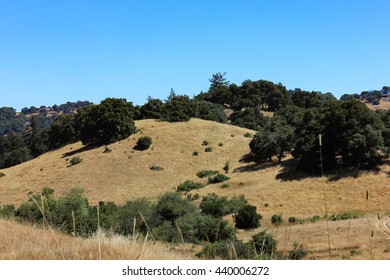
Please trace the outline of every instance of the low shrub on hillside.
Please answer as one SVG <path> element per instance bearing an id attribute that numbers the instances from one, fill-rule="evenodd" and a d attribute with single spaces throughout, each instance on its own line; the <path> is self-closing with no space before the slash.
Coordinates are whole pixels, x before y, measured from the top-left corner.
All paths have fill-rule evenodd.
<path id="1" fill-rule="evenodd" d="M 277 241 L 269 234 L 265 231 L 263 231 L 253 236 L 251 241 L 250 242 L 253 248 L 255 248 L 257 255 L 261 258 L 271 259 L 274 254 L 276 253 L 277 245 Z"/>
<path id="2" fill-rule="evenodd" d="M 215 170 L 203 170 L 196 173 L 196 175 L 200 178 L 209 177 L 214 175 L 219 174 L 219 171 Z"/>
<path id="3" fill-rule="evenodd" d="M 229 177 L 223 174 L 218 174 L 216 175 L 208 178 L 208 184 L 213 184 L 220 183 L 226 181 L 230 179 Z"/>
<path id="4" fill-rule="evenodd" d="M 237 213 L 235 217 L 235 219 L 236 227 L 242 229 L 251 229 L 259 227 L 261 225 L 260 222 L 262 216 L 256 212 L 257 207 L 252 205 L 248 204 L 240 208 Z"/>
<path id="5" fill-rule="evenodd" d="M 151 170 L 156 171 L 161 171 L 165 169 L 161 166 L 157 165 L 155 165 L 154 164 L 148 168 Z"/>
<path id="6" fill-rule="evenodd" d="M 207 147 L 206 149 L 205 147 L 205 152 L 212 152 L 213 148 L 211 147 Z"/>
<path id="7" fill-rule="evenodd" d="M 72 166 L 79 164 L 82 162 L 82 158 L 81 158 L 77 156 L 75 158 L 74 156 L 71 160 L 70 158 L 69 165 L 69 167 Z"/>
<path id="8" fill-rule="evenodd" d="M 209 144 L 209 142 L 205 140 L 202 142 L 203 147 L 204 146 L 208 146 Z"/>
<path id="9" fill-rule="evenodd" d="M 6 175 L 2 172 L 0 172 L 0 178 L 5 176 Z"/>
<path id="10" fill-rule="evenodd" d="M 0 217 L 3 218 L 8 218 L 6 219 L 13 218 L 15 215 L 15 206 L 13 205 L 5 205 L 1 208 L 0 209 Z"/>
<path id="11" fill-rule="evenodd" d="M 282 217 L 280 216 L 282 215 L 273 215 L 271 218 L 271 223 L 274 225 L 280 225 L 283 221 Z"/>
<path id="12" fill-rule="evenodd" d="M 194 189 L 199 189 L 204 187 L 204 185 L 200 183 L 198 183 L 188 180 L 186 180 L 186 181 L 182 183 L 177 187 L 177 191 L 180 192 L 186 192 L 190 191 Z"/>
<path id="13" fill-rule="evenodd" d="M 151 146 L 152 142 L 152 138 L 148 136 L 141 136 L 137 141 L 136 145 L 136 149 L 141 150 L 145 150 L 149 148 Z"/>

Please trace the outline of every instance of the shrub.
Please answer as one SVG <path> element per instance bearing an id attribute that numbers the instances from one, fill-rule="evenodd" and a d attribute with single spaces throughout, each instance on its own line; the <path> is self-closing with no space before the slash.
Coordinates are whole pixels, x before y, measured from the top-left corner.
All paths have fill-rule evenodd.
<path id="1" fill-rule="evenodd" d="M 229 204 L 229 213 L 237 213 L 239 209 L 243 207 L 248 204 L 248 202 L 244 195 L 235 196 L 237 195 L 235 195 L 230 199 Z"/>
<path id="2" fill-rule="evenodd" d="M 208 184 L 213 184 L 220 183 L 226 181 L 230 179 L 229 177 L 223 174 L 218 174 L 216 175 L 208 178 Z"/>
<path id="3" fill-rule="evenodd" d="M 145 150 L 149 148 L 151 146 L 152 142 L 152 138 L 148 136 L 141 136 L 137 141 L 136 145 L 136 149 L 141 150 Z"/>
<path id="4" fill-rule="evenodd" d="M 210 193 L 212 194 L 209 194 L 205 197 L 203 197 L 201 202 L 199 205 L 200 210 L 201 209 L 202 213 L 216 217 L 221 217 L 228 214 L 230 211 L 229 203 L 227 198 L 225 197 L 221 197 L 215 194 L 216 193 Z"/>
<path id="5" fill-rule="evenodd" d="M 263 231 L 253 236 L 251 242 L 250 242 L 253 248 L 255 248 L 256 252 L 260 257 L 264 256 L 270 259 L 274 252 L 276 252 L 277 246 L 277 241 L 269 234 L 265 231 Z"/>
<path id="6" fill-rule="evenodd" d="M 240 240 L 235 240 L 231 242 L 223 241 L 219 241 L 212 243 L 208 242 L 203 246 L 202 250 L 195 255 L 201 258 L 210 259 L 220 258 L 224 260 L 245 259 L 243 260 L 253 259 L 253 249 L 249 243 L 245 243 Z"/>
<path id="7" fill-rule="evenodd" d="M 188 213 L 192 213 L 196 211 L 195 205 L 189 203 L 187 200 L 182 199 L 179 193 L 172 192 L 170 193 L 166 193 L 161 196 L 158 200 L 156 206 L 156 211 L 157 215 L 161 222 L 166 221 L 173 222 L 180 217 Z"/>
<path id="8" fill-rule="evenodd" d="M 219 147 L 223 147 L 225 145 L 223 143 L 219 143 L 218 145 Z"/>
<path id="9" fill-rule="evenodd" d="M 186 181 L 182 183 L 177 187 L 177 191 L 180 192 L 186 192 L 190 191 L 194 189 L 199 189 L 204 187 L 204 185 L 200 183 L 198 183 L 188 180 L 186 180 Z"/>
<path id="10" fill-rule="evenodd" d="M 294 217 L 289 217 L 288 222 L 293 224 L 298 222 L 299 221 L 298 218 Z"/>
<path id="11" fill-rule="evenodd" d="M 225 172 L 226 173 L 228 173 L 230 168 L 230 163 L 231 162 L 227 161 L 224 166 L 223 169 Z"/>
<path id="12" fill-rule="evenodd" d="M 203 170 L 196 173 L 196 175 L 200 178 L 209 177 L 214 175 L 219 174 L 219 171 L 213 170 Z"/>
<path id="13" fill-rule="evenodd" d="M 203 147 L 204 146 L 208 146 L 209 144 L 209 142 L 205 140 L 202 142 Z"/>
<path id="14" fill-rule="evenodd" d="M 236 227 L 242 229 L 249 229 L 256 228 L 260 226 L 260 219 L 263 217 L 257 213 L 256 210 L 256 206 L 253 206 L 249 204 L 247 204 L 239 209 L 235 218 Z"/>
<path id="15" fill-rule="evenodd" d="M 148 168 L 151 170 L 156 171 L 161 171 L 165 169 L 161 166 L 155 165 L 154 164 Z"/>
<path id="16" fill-rule="evenodd" d="M 69 162 L 69 167 L 72 166 L 76 165 L 82 162 L 82 158 L 81 158 L 77 156 L 75 157 L 73 157 Z"/>
<path id="17" fill-rule="evenodd" d="M 224 189 L 229 187 L 229 184 L 223 184 L 223 186 L 222 184 L 220 188 Z"/>
<path id="18" fill-rule="evenodd" d="M 305 249 L 304 249 L 302 244 L 294 243 L 294 248 L 290 251 L 289 251 L 288 255 L 288 259 L 293 260 L 300 260 L 304 258 L 308 253 Z"/>
<path id="19" fill-rule="evenodd" d="M 206 149 L 205 147 L 205 152 L 212 152 L 213 148 L 211 147 L 207 147 Z"/>
<path id="20" fill-rule="evenodd" d="M 198 156 L 199 154 L 199 152 L 198 151 L 194 151 L 192 155 L 194 156 Z"/>
<path id="21" fill-rule="evenodd" d="M 13 218 L 15 215 L 15 206 L 13 205 L 4 205 L 1 210 L 1 207 L 0 210 L 0 217 L 5 218 Z"/>
<path id="22" fill-rule="evenodd" d="M 281 216 L 282 215 L 274 215 L 271 217 L 271 221 L 273 225 L 280 225 L 283 221 L 283 220 Z"/>
<path id="23" fill-rule="evenodd" d="M 0 178 L 5 176 L 6 175 L 2 172 L 0 172 Z"/>
<path id="24" fill-rule="evenodd" d="M 119 227 L 118 229 L 119 233 L 126 235 L 135 235 L 134 229 L 138 232 L 145 233 L 151 228 L 158 224 L 156 212 L 156 205 L 152 204 L 150 201 L 145 198 L 141 198 L 133 201 L 128 201 L 121 209 L 119 220 Z"/>
<path id="25" fill-rule="evenodd" d="M 248 138 L 252 138 L 253 136 L 251 133 L 247 132 L 244 134 L 244 137 Z"/>
<path id="26" fill-rule="evenodd" d="M 314 216 L 309 220 L 314 223 L 320 220 L 322 218 L 320 216 L 316 215 Z"/>

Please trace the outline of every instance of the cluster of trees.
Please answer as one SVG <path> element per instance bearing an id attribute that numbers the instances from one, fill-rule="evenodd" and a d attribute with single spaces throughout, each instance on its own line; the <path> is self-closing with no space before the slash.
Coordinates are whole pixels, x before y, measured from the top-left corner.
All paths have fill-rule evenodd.
<path id="1" fill-rule="evenodd" d="M 280 110 L 261 127 L 250 143 L 251 150 L 256 160 L 262 162 L 269 160 L 274 156 L 278 157 L 280 162 L 285 153 L 291 152 L 293 156 L 299 160 L 298 169 L 313 172 L 319 172 L 322 164 L 323 170 L 329 170 L 341 163 L 346 166 L 356 166 L 364 168 L 371 168 L 380 164 L 383 157 L 389 156 L 389 125 L 390 111 L 371 111 L 361 102 L 354 100 L 336 101 L 326 102 L 319 106 L 307 107 L 289 106 Z M 321 162 L 320 151 L 322 158 Z"/>
<path id="2" fill-rule="evenodd" d="M 390 94 L 390 87 L 388 86 L 384 86 L 383 85 L 382 90 L 378 90 L 364 91 L 359 94 L 345 94 L 340 97 L 340 100 L 344 100 L 344 101 L 353 99 L 362 100 L 363 100 L 374 105 L 378 105 L 379 104 L 383 94 Z"/>

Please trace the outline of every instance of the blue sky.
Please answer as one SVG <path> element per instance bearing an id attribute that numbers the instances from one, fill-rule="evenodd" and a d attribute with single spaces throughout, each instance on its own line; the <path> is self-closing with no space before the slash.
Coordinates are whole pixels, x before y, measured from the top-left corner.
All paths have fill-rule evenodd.
<path id="1" fill-rule="evenodd" d="M 377 89 L 390 84 L 390 1 L 384 0 L 300 0 L 238 0 L 234 1 L 210 0 L 113 1 L 85 0 L 0 0 L 0 106 L 12 106 L 20 111 L 21 107 L 60 104 L 68 101 L 87 100 L 97 103 L 107 97 L 122 97 L 137 104 L 143 104 L 148 96 L 165 99 L 173 87 L 176 93 L 192 96 L 208 89 L 210 76 L 217 72 L 225 72 L 229 81 L 238 84 L 247 79 L 256 80 L 263 79 L 284 84 L 288 89 L 299 88 L 333 93 L 337 97 L 345 93 L 359 93 L 364 90 Z"/>

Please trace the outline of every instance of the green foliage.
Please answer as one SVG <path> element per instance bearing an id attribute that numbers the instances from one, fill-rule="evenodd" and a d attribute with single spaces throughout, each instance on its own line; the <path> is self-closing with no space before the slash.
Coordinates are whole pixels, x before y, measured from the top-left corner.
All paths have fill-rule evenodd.
<path id="1" fill-rule="evenodd" d="M 244 137 L 248 138 L 252 138 L 253 136 L 251 133 L 247 132 L 244 134 Z"/>
<path id="2" fill-rule="evenodd" d="M 161 196 L 158 200 L 156 206 L 156 213 L 158 217 L 161 221 L 168 221 L 172 223 L 177 219 L 182 216 L 188 213 L 193 213 L 195 210 L 195 205 L 191 204 L 186 200 L 182 199 L 179 193 L 174 192 L 172 193 L 166 193 Z"/>
<path id="3" fill-rule="evenodd" d="M 136 148 L 140 150 L 145 150 L 149 148 L 151 146 L 152 142 L 152 138 L 148 136 L 143 136 L 138 139 L 136 144 Z"/>
<path id="4" fill-rule="evenodd" d="M 199 189 L 204 187 L 204 185 L 200 183 L 198 183 L 188 180 L 186 180 L 186 181 L 182 183 L 177 187 L 177 191 L 180 192 L 186 192 L 190 191 L 194 189 Z"/>
<path id="5" fill-rule="evenodd" d="M 204 146 L 208 146 L 209 144 L 209 142 L 205 140 L 202 142 L 203 147 Z"/>
<path id="6" fill-rule="evenodd" d="M 320 216 L 316 215 L 314 216 L 309 220 L 313 223 L 314 223 L 320 220 L 322 218 Z"/>
<path id="7" fill-rule="evenodd" d="M 213 184 L 220 183 L 226 181 L 230 179 L 229 177 L 223 174 L 218 174 L 216 175 L 208 178 L 208 184 Z"/>
<path id="8" fill-rule="evenodd" d="M 240 240 L 235 240 L 233 241 L 219 241 L 212 243 L 208 242 L 204 245 L 202 249 L 197 255 L 198 257 L 206 259 L 215 259 L 217 258 L 225 260 L 229 260 L 242 259 L 246 260 L 254 258 L 254 253 L 252 248 L 249 243 L 245 243 Z"/>
<path id="9" fill-rule="evenodd" d="M 282 219 L 281 215 L 273 215 L 271 218 L 271 223 L 274 225 L 279 225 L 283 223 L 283 219 Z"/>
<path id="10" fill-rule="evenodd" d="M 250 129 L 257 130 L 264 126 L 266 124 L 267 120 L 263 115 L 258 108 L 254 108 L 250 107 L 242 111 L 237 111 L 233 113 L 230 117 L 231 123 L 238 126 Z"/>
<path id="11" fill-rule="evenodd" d="M 231 162 L 227 161 L 224 166 L 223 169 L 225 172 L 226 173 L 228 173 L 230 168 L 230 163 Z"/>
<path id="12" fill-rule="evenodd" d="M 148 230 L 148 226 L 150 230 L 151 229 L 160 223 L 157 218 L 156 213 L 156 205 L 151 202 L 145 198 L 140 198 L 133 201 L 129 201 L 123 206 L 121 208 L 119 219 L 119 223 L 118 232 L 125 235 L 133 235 L 139 232 L 142 233 L 146 233 Z"/>
<path id="13" fill-rule="evenodd" d="M 346 220 L 350 219 L 354 219 L 359 218 L 359 215 L 355 213 L 351 213 L 345 212 L 341 214 L 336 214 L 331 216 L 330 219 L 333 221 Z"/>
<path id="14" fill-rule="evenodd" d="M 302 244 L 294 243 L 294 248 L 290 251 L 289 251 L 288 255 L 288 259 L 291 260 L 300 260 L 304 258 L 308 253 L 306 249 L 305 250 Z"/>
<path id="15" fill-rule="evenodd" d="M 209 215 L 216 217 L 221 217 L 226 215 L 230 213 L 230 207 L 228 199 L 225 197 L 221 197 L 215 194 L 216 193 L 212 193 L 210 194 L 209 194 L 205 197 L 203 197 L 201 202 L 199 205 L 199 207 L 204 214 Z"/>
<path id="16" fill-rule="evenodd" d="M 203 170 L 196 173 L 196 174 L 199 178 L 210 177 L 214 175 L 219 174 L 219 171 L 213 170 Z"/>
<path id="17" fill-rule="evenodd" d="M 164 108 L 164 106 L 163 102 L 159 99 L 154 99 L 149 96 L 146 103 L 140 107 L 140 114 L 139 119 L 160 119 L 162 116 Z"/>
<path id="18" fill-rule="evenodd" d="M 280 162 L 285 153 L 290 151 L 293 147 L 294 141 L 294 129 L 290 125 L 286 124 L 286 120 L 282 117 L 274 116 L 266 126 L 260 129 L 253 138 L 249 145 L 252 153 L 255 158 L 257 162 L 263 162 L 268 160 L 272 160 L 272 156 L 277 156 Z"/>
<path id="19" fill-rule="evenodd" d="M 0 209 L 0 216 L 1 218 L 5 218 L 10 219 L 15 217 L 15 206 L 13 205 L 5 205 L 1 208 Z"/>
<path id="20" fill-rule="evenodd" d="M 265 231 L 263 231 L 253 236 L 251 242 L 252 247 L 255 248 L 257 254 L 261 256 L 265 256 L 266 258 L 271 259 L 271 257 L 275 252 L 276 254 L 277 245 L 277 241 L 269 234 Z"/>
<path id="21" fill-rule="evenodd" d="M 223 186 L 222 184 L 220 188 L 223 189 L 230 187 L 229 186 L 229 184 L 223 184 Z"/>
<path id="22" fill-rule="evenodd" d="M 289 217 L 288 222 L 294 224 L 298 222 L 300 220 L 298 218 L 291 216 L 293 217 Z"/>
<path id="23" fill-rule="evenodd" d="M 74 157 L 73 156 L 69 162 L 69 166 L 73 166 L 81 163 L 82 162 L 82 158 L 81 158 L 77 156 Z"/>
<path id="24" fill-rule="evenodd" d="M 192 117 L 193 113 L 193 102 L 189 97 L 185 95 L 179 96 L 176 95 L 171 93 L 171 94 L 164 106 L 164 111 L 162 116 L 162 120 L 168 121 L 171 122 L 180 122 L 187 121 Z"/>
<path id="25" fill-rule="evenodd" d="M 7 168 L 19 164 L 28 160 L 32 157 L 29 149 L 22 137 L 20 135 L 13 133 L 8 134 L 10 135 L 4 136 L 0 136 L 0 168 Z"/>
<path id="26" fill-rule="evenodd" d="M 212 152 L 213 148 L 211 147 L 206 147 L 205 150 L 205 152 Z"/>
<path id="27" fill-rule="evenodd" d="M 0 172 L 0 178 L 5 176 L 6 175 L 2 172 Z"/>
<path id="28" fill-rule="evenodd" d="M 133 119 L 134 111 L 134 107 L 131 102 L 127 102 L 126 99 L 111 98 L 107 98 L 98 105 L 91 105 L 79 110 L 75 117 L 75 122 L 79 137 L 83 144 L 90 145 L 106 145 L 126 138 L 135 132 L 135 125 Z"/>
<path id="29" fill-rule="evenodd" d="M 260 219 L 263 217 L 257 213 L 256 210 L 256 206 L 251 205 L 247 204 L 240 208 L 237 213 L 235 217 L 235 219 L 236 227 L 242 229 L 249 229 L 256 228 L 260 226 Z"/>
<path id="30" fill-rule="evenodd" d="M 194 151 L 192 155 L 194 156 L 198 156 L 199 154 L 199 152 L 198 151 Z"/>

